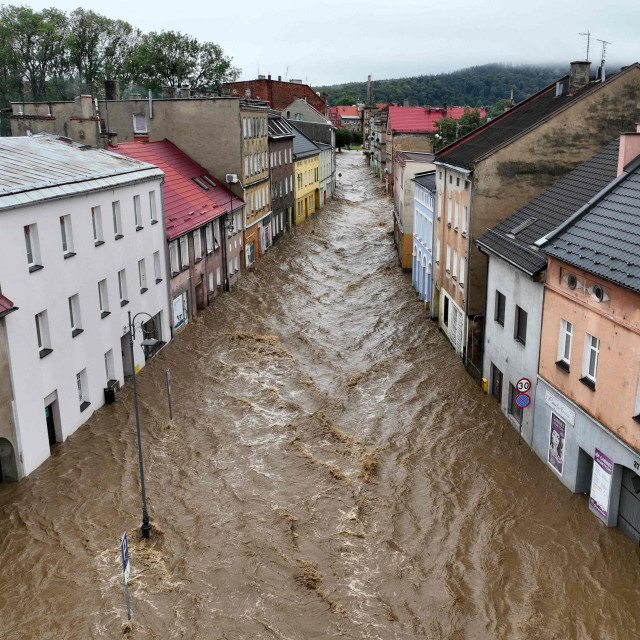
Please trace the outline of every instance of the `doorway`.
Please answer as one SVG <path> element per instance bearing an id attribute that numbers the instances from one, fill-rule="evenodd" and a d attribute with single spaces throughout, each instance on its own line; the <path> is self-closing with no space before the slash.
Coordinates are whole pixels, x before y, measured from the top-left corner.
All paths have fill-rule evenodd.
<path id="1" fill-rule="evenodd" d="M 129 343 L 130 337 L 130 332 L 126 332 L 121 338 L 121 350 L 123 366 L 123 376 L 126 378 L 133 376 L 133 363 L 130 351 L 130 347 Z"/>
<path id="2" fill-rule="evenodd" d="M 205 307 L 205 298 L 204 287 L 202 281 L 195 286 L 195 290 L 196 306 L 197 310 L 203 310 Z"/>
<path id="3" fill-rule="evenodd" d="M 19 481 L 17 462 L 13 446 L 9 440 L 5 438 L 0 438 L 0 482 L 7 481 Z"/>
<path id="4" fill-rule="evenodd" d="M 44 410 L 48 441 L 50 449 L 55 445 L 63 441 L 62 434 L 59 407 L 57 392 L 56 390 L 44 399 Z"/>
<path id="5" fill-rule="evenodd" d="M 495 396 L 501 405 L 502 393 L 503 379 L 503 375 L 501 371 L 494 365 L 496 364 L 491 363 L 491 394 Z"/>

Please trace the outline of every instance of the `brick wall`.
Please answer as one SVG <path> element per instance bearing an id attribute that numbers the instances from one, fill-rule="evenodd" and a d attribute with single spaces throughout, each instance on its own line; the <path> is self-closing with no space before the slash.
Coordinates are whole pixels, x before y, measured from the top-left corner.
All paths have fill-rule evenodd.
<path id="1" fill-rule="evenodd" d="M 305 100 L 324 115 L 327 102 L 317 95 L 308 85 L 265 79 L 227 83 L 223 85 L 225 89 L 229 90 L 232 96 L 253 98 L 267 100 L 272 108 L 281 111 L 297 98 L 307 99 Z M 249 90 L 250 94 L 246 95 Z"/>

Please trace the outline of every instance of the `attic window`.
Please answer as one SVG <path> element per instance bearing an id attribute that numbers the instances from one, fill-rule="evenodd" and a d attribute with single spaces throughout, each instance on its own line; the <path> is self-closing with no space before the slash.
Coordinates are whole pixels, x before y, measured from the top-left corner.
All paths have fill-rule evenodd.
<path id="1" fill-rule="evenodd" d="M 202 174 L 201 179 L 209 185 L 214 188 L 217 188 L 218 185 L 211 179 L 207 176 L 203 175 Z"/>
<path id="2" fill-rule="evenodd" d="M 200 187 L 204 190 L 207 191 L 209 191 L 209 187 L 203 182 L 198 178 L 195 178 L 195 177 L 191 179 Z"/>
<path id="3" fill-rule="evenodd" d="M 511 236 L 515 236 L 532 225 L 538 220 L 534 217 L 530 217 L 512 229 L 507 235 Z"/>

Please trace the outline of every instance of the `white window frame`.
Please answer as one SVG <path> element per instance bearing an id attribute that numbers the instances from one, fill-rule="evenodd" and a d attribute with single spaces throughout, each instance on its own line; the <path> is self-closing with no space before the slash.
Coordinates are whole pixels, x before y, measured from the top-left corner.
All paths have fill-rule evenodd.
<path id="1" fill-rule="evenodd" d="M 106 279 L 104 279 L 98 282 L 99 301 L 101 316 L 103 318 L 110 313 L 109 307 L 108 292 L 108 284 Z"/>
<path id="2" fill-rule="evenodd" d="M 447 223 L 449 227 L 451 226 L 452 218 L 452 199 L 450 195 L 448 199 L 447 210 Z"/>
<path id="3" fill-rule="evenodd" d="M 454 281 L 457 281 L 458 271 L 458 253 L 456 249 L 454 249 L 453 252 L 453 263 L 452 267 L 453 267 L 452 277 Z"/>
<path id="4" fill-rule="evenodd" d="M 461 255 L 460 258 L 460 267 L 459 280 L 459 284 L 461 288 L 464 288 L 466 268 L 466 257 Z"/>
<path id="5" fill-rule="evenodd" d="M 50 350 L 51 348 L 50 336 L 48 322 L 48 316 L 47 309 L 35 314 L 36 334 L 38 346 L 41 357 L 43 356 L 43 352 Z"/>
<path id="6" fill-rule="evenodd" d="M 451 250 L 451 248 L 449 244 L 447 244 L 446 247 L 446 258 L 445 269 L 446 273 L 450 273 Z"/>
<path id="7" fill-rule="evenodd" d="M 203 256 L 202 241 L 201 229 L 199 228 L 192 232 L 192 236 L 194 247 L 194 260 L 197 262 L 201 260 Z"/>
<path id="8" fill-rule="evenodd" d="M 468 228 L 468 206 L 464 204 L 463 211 L 461 233 L 462 235 L 466 235 Z"/>
<path id="9" fill-rule="evenodd" d="M 69 316 L 72 334 L 74 336 L 83 331 L 81 318 L 79 294 L 74 294 L 68 298 Z"/>
<path id="10" fill-rule="evenodd" d="M 160 251 L 156 251 L 153 255 L 154 263 L 154 275 L 156 284 L 162 281 L 162 269 L 160 255 Z"/>
<path id="11" fill-rule="evenodd" d="M 459 202 L 455 202 L 454 221 L 454 230 L 457 231 L 459 230 L 460 218 L 460 207 Z"/>
<path id="12" fill-rule="evenodd" d="M 179 238 L 180 248 L 180 262 L 181 270 L 189 267 L 190 260 L 189 258 L 188 237 L 187 233 Z"/>
<path id="13" fill-rule="evenodd" d="M 123 232 L 120 201 L 112 201 L 112 212 L 114 231 L 114 236 L 116 240 L 124 236 Z"/>
<path id="14" fill-rule="evenodd" d="M 561 318 L 559 334 L 558 349 L 558 361 L 563 362 L 570 366 L 571 353 L 573 334 L 573 323 Z M 568 343 L 568 357 L 566 357 L 567 345 Z"/>
<path id="15" fill-rule="evenodd" d="M 142 215 L 140 199 L 140 195 L 134 195 L 133 197 L 134 215 L 134 219 L 135 223 L 136 231 L 143 229 L 142 220 Z"/>
<path id="16" fill-rule="evenodd" d="M 96 246 L 98 246 L 104 243 L 102 224 L 101 207 L 99 206 L 95 206 L 91 208 L 92 226 L 94 242 Z"/>
<path id="17" fill-rule="evenodd" d="M 205 238 L 206 250 L 207 254 L 211 254 L 214 248 L 213 237 L 213 223 L 211 222 L 206 225 L 205 230 Z"/>
<path id="18" fill-rule="evenodd" d="M 144 257 L 138 261 L 139 284 L 140 286 L 140 293 L 143 293 L 148 290 L 146 282 L 146 263 Z"/>
<path id="19" fill-rule="evenodd" d="M 144 134 L 148 133 L 148 130 L 146 114 L 142 113 L 134 113 L 132 117 L 133 117 L 133 124 L 134 134 Z M 141 128 L 138 127 L 139 121 L 138 123 L 138 118 L 143 118 L 143 127 Z"/>
<path id="20" fill-rule="evenodd" d="M 126 269 L 123 269 L 118 272 L 118 277 L 119 293 L 121 306 L 124 306 L 128 302 L 127 291 L 126 273 Z"/>
<path id="21" fill-rule="evenodd" d="M 40 256 L 37 224 L 35 223 L 24 226 L 24 233 L 28 267 L 30 268 L 40 266 Z"/>
<path id="22" fill-rule="evenodd" d="M 586 332 L 585 337 L 585 341 L 583 361 L 583 377 L 594 383 L 596 382 L 599 354 L 600 340 L 594 336 Z M 594 356 L 594 360 L 593 373 L 591 370 L 591 359 L 592 353 Z"/>
<path id="23" fill-rule="evenodd" d="M 171 278 L 178 274 L 180 270 L 179 249 L 177 240 L 174 240 L 169 243 Z"/>
<path id="24" fill-rule="evenodd" d="M 61 238 L 64 257 L 74 255 L 73 240 L 71 221 L 71 217 L 68 213 L 67 215 L 60 216 Z"/>
<path id="25" fill-rule="evenodd" d="M 151 223 L 154 224 L 158 222 L 157 214 L 156 201 L 156 194 L 155 190 L 149 192 L 150 217 Z"/>

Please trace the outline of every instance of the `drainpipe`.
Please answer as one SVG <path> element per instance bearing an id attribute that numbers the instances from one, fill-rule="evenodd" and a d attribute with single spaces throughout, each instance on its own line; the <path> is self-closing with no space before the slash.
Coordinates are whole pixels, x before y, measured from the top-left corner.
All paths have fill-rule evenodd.
<path id="1" fill-rule="evenodd" d="M 165 245 L 165 272 L 167 275 L 167 281 L 166 285 L 168 302 L 169 303 L 168 312 L 169 317 L 168 319 L 171 338 L 173 339 L 174 335 L 173 310 L 171 288 L 171 274 L 170 257 L 169 242 L 167 238 L 164 202 L 164 186 L 165 180 L 163 175 L 160 184 L 160 194 L 161 210 L 162 214 L 161 218 L 162 222 L 163 237 Z"/>
<path id="2" fill-rule="evenodd" d="M 472 218 L 473 183 L 472 174 L 469 175 L 469 206 L 468 213 L 467 236 L 467 250 L 466 273 L 467 292 L 465 298 L 465 312 L 466 336 L 465 338 L 468 345 L 469 336 L 468 319 L 469 301 L 471 290 L 469 275 L 470 271 L 471 249 L 472 226 L 471 222 Z M 465 365 L 469 361 L 466 357 L 466 344 L 465 346 Z M 473 343 L 473 337 L 471 341 Z"/>

